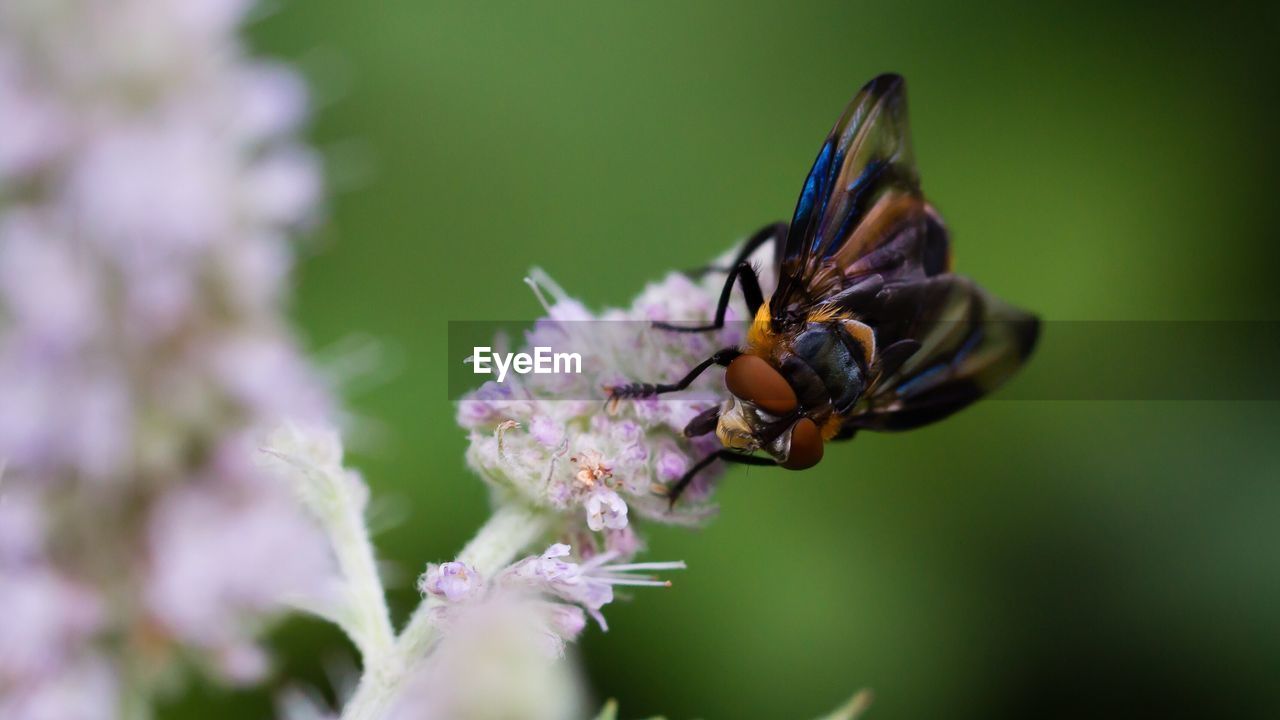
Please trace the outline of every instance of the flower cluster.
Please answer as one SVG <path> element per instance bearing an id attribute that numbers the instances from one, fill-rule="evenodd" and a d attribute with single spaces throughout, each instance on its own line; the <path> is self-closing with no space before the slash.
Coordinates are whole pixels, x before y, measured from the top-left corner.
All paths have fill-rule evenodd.
<path id="1" fill-rule="evenodd" d="M 670 382 L 720 348 L 742 343 L 747 309 L 737 300 L 730 304 L 724 329 L 706 333 L 679 333 L 652 328 L 654 320 L 707 322 L 713 316 L 726 275 L 715 271 L 698 278 L 674 272 L 646 289 L 629 308 L 592 313 L 537 270 L 530 281 L 547 312 L 524 336 L 523 348 L 569 347 L 583 356 L 581 374 L 533 374 L 487 382 L 459 402 L 458 421 L 470 434 L 468 462 L 498 493 L 562 513 L 566 520 L 565 537 L 583 538 L 593 549 L 603 549 L 627 558 L 638 544 L 630 521 L 635 516 L 666 523 L 696 523 L 714 511 L 708 495 L 719 468 L 715 464 L 702 473 L 672 509 L 666 492 L 695 462 L 720 447 L 714 435 L 686 439 L 682 431 L 691 419 L 722 400 L 719 375 L 709 372 L 681 393 L 623 401 L 607 408 L 605 388 L 636 381 Z M 509 342 L 500 336 L 494 344 L 502 352 Z M 727 265 L 728 255 L 716 262 Z"/>
<path id="2" fill-rule="evenodd" d="M 582 717 L 580 709 L 567 707 L 581 696 L 564 664 L 551 662 L 563 656 L 566 643 L 574 641 L 585 628 L 588 614 L 605 627 L 601 609 L 613 600 L 615 586 L 666 586 L 670 584 L 645 573 L 685 568 L 682 562 L 615 564 L 611 552 L 573 561 L 569 545 L 556 543 L 541 554 L 516 561 L 487 578 L 462 560 L 429 565 L 418 585 L 426 597 L 439 603 L 431 611 L 442 636 L 392 708 L 391 718 L 521 717 L 534 718 Z"/>
<path id="3" fill-rule="evenodd" d="M 250 680 L 264 670 L 264 659 L 251 642 L 255 626 L 286 597 L 305 593 L 331 562 L 321 537 L 286 489 L 265 479 L 250 457 L 255 430 L 283 417 L 323 419 L 332 412 L 328 393 L 296 348 L 280 308 L 291 259 L 288 234 L 310 220 L 320 187 L 319 163 L 294 137 L 307 103 L 301 79 L 285 68 L 248 59 L 235 36 L 247 0 L 10 1 L 0 4 L 0 393 L 0 457 L 9 463 L 0 487 L 0 706 L 1 717 L 113 717 L 120 706 L 145 707 L 147 690 L 165 684 L 177 658 L 196 656 L 225 679 Z"/>
<path id="4" fill-rule="evenodd" d="M 477 605 L 476 601 L 508 603 L 514 599 L 533 600 L 542 610 L 530 614 L 543 619 L 541 636 L 552 657 L 563 655 L 564 643 L 574 641 L 585 626 L 585 614 L 589 614 L 604 630 L 608 628 L 600 609 L 614 600 L 614 586 L 647 586 L 668 587 L 670 583 L 640 572 L 681 569 L 685 568 L 684 562 L 665 562 L 616 564 L 611 562 L 618 556 L 612 552 L 599 554 L 580 562 L 570 561 L 571 546 L 557 542 L 540 555 L 523 558 L 504 569 L 487 584 L 477 571 L 461 561 L 429 565 L 418 586 L 423 593 L 445 600 L 447 604 L 437 609 L 442 625 L 447 626 L 459 608 L 471 608 Z"/>

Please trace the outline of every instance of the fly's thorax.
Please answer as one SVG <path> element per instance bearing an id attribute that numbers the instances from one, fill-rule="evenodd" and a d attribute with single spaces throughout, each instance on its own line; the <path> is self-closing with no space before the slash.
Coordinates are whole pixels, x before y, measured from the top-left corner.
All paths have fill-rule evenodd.
<path id="1" fill-rule="evenodd" d="M 777 336 L 773 328 L 770 301 L 765 301 L 758 310 L 748 329 L 747 343 L 752 352 L 766 356 L 771 353 L 777 341 Z"/>
<path id="2" fill-rule="evenodd" d="M 811 323 L 798 333 L 790 345 L 791 353 L 782 363 L 783 372 L 806 407 L 816 407 L 819 397 L 837 413 L 848 412 L 860 397 L 865 387 L 867 365 L 875 347 L 866 345 L 874 342 L 874 336 L 866 326 L 860 323 Z M 869 336 L 869 341 L 858 336 L 861 328 L 866 328 L 864 335 Z"/>

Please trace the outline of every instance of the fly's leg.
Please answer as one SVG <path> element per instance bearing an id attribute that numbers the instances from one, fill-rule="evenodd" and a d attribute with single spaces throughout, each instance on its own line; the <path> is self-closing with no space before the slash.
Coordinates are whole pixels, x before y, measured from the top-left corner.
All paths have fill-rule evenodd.
<path id="1" fill-rule="evenodd" d="M 771 458 L 749 455 L 727 449 L 721 449 L 703 458 L 690 468 L 668 492 L 669 508 L 674 507 L 675 503 L 691 483 L 698 473 L 717 460 L 729 463 L 753 466 L 774 466 L 778 463 Z"/>
<path id="2" fill-rule="evenodd" d="M 726 368 L 732 360 L 742 354 L 737 348 L 729 347 L 720 350 L 694 367 L 676 383 L 663 384 L 647 383 L 634 383 L 606 388 L 609 395 L 607 402 L 612 408 L 619 400 L 630 398 L 639 398 L 684 390 L 702 373 L 714 364 Z"/>
<path id="3" fill-rule="evenodd" d="M 754 317 L 764 301 L 763 295 L 756 272 L 747 262 L 741 262 L 732 269 L 727 278 L 719 299 L 714 321 L 710 325 L 692 326 L 681 326 L 663 322 L 655 322 L 653 326 L 660 329 L 678 332 L 702 332 L 718 330 L 724 327 L 727 310 L 735 282 L 741 284 L 750 315 Z"/>
<path id="4" fill-rule="evenodd" d="M 724 267 L 713 265 L 707 265 L 687 271 L 686 274 L 696 278 L 700 278 L 708 274 L 718 272 L 730 272 L 732 268 L 744 262 L 761 247 L 771 241 L 785 242 L 785 238 L 788 230 L 788 224 L 781 222 L 776 222 L 765 226 L 756 231 L 744 242 L 735 258 L 728 267 Z"/>
<path id="5" fill-rule="evenodd" d="M 756 272 L 750 265 L 747 260 L 755 251 L 768 242 L 773 241 L 780 243 L 784 242 L 788 227 L 785 223 L 773 223 L 762 228 L 745 241 L 734 260 L 719 299 L 715 320 L 711 325 L 697 326 L 678 326 L 663 322 L 654 322 L 654 327 L 666 330 L 681 332 L 702 332 L 721 329 L 724 325 L 724 319 L 735 282 L 741 283 L 750 314 L 753 318 L 763 302 L 763 295 Z M 713 267 L 700 269 L 705 272 L 718 269 Z"/>
<path id="6" fill-rule="evenodd" d="M 708 434 L 716 429 L 719 417 L 720 408 L 718 405 L 712 407 L 693 418 L 686 426 L 683 430 L 684 436 L 688 438 L 697 437 Z"/>

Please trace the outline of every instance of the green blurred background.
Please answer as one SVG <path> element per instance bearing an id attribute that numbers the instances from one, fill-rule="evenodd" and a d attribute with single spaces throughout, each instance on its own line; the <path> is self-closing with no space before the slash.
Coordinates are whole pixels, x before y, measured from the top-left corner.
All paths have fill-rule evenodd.
<path id="1" fill-rule="evenodd" d="M 302 64 L 320 100 L 311 137 L 327 156 L 335 185 L 328 220 L 300 261 L 295 315 L 310 347 L 322 350 L 358 333 L 378 339 L 387 351 L 381 381 L 357 383 L 346 398 L 367 432 L 354 458 L 379 498 L 405 515 L 378 538 L 381 552 L 400 572 L 393 607 L 401 619 L 417 599 L 411 581 L 426 561 L 450 558 L 486 516 L 486 492 L 462 465 L 464 442 L 445 392 L 447 320 L 532 318 L 539 310 L 520 278 L 535 263 L 592 305 L 620 304 L 669 269 L 696 266 L 766 221 L 788 217 L 816 148 L 850 96 L 871 76 L 890 69 L 908 77 L 916 153 L 925 188 L 953 230 L 958 270 L 1051 320 L 1280 319 L 1275 283 L 1278 96 L 1275 47 L 1280 8 L 1206 3 L 1151 11 L 1109 3 L 723 3 L 701 2 L 481 3 L 306 0 L 265 15 L 248 30 L 256 51 Z M 720 489 L 721 517 L 701 531 L 649 527 L 651 557 L 689 562 L 674 588 L 610 608 L 610 633 L 588 632 L 580 651 L 597 697 L 617 696 L 627 717 L 799 718 L 817 715 L 865 685 L 878 693 L 871 718 L 1126 717 L 1141 716 L 1280 717 L 1279 407 L 1265 402 L 1045 402 L 991 400 L 940 425 L 900 436 L 861 436 L 806 474 L 733 470 Z M 326 671 L 353 661 L 337 632 L 317 622 L 293 620 L 279 630 L 281 672 L 327 687 Z M 247 695 L 208 687 L 162 717 L 267 716 L 271 690 Z M 1105 364 L 1107 348 L 1057 349 L 1055 356 Z M 1023 381 L 1052 386 L 1054 365 L 1032 362 Z M 1055 351 L 1052 321 L 1043 348 Z"/>

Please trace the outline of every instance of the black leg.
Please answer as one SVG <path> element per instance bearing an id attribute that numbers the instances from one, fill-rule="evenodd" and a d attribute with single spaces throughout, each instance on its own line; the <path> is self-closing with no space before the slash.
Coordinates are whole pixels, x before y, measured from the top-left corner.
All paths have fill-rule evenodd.
<path id="1" fill-rule="evenodd" d="M 714 272 L 729 272 L 738 265 L 744 262 L 762 246 L 771 241 L 784 242 L 788 227 L 787 223 L 777 222 L 765 226 L 756 231 L 744 242 L 735 258 L 728 267 L 721 267 L 709 265 L 687 271 L 686 274 L 698 277 Z"/>
<path id="2" fill-rule="evenodd" d="M 740 281 L 749 312 L 753 318 L 765 300 L 755 270 L 745 261 L 734 267 L 726 279 L 718 304 L 714 321 L 711 325 L 695 326 L 678 326 L 663 322 L 654 322 L 653 326 L 660 329 L 679 332 L 702 332 L 723 329 L 728 305 L 735 282 Z"/>
<path id="3" fill-rule="evenodd" d="M 713 365 L 725 367 L 742 353 L 739 349 L 730 347 L 721 349 L 711 356 L 694 367 L 678 382 L 669 384 L 635 383 L 607 388 L 609 395 L 608 403 L 612 404 L 622 399 L 629 398 L 646 397 L 654 395 L 684 390 L 703 372 Z"/>
<path id="4" fill-rule="evenodd" d="M 729 463 L 740 464 L 752 466 L 774 466 L 778 463 L 771 458 L 745 454 L 728 449 L 722 449 L 705 457 L 688 470 L 674 486 L 668 491 L 669 503 L 669 508 L 673 506 L 692 481 L 696 475 L 717 459 Z"/>
<path id="5" fill-rule="evenodd" d="M 714 322 L 710 325 L 692 327 L 676 326 L 663 322 L 654 323 L 654 326 L 662 329 L 683 332 L 701 332 L 721 329 L 724 325 L 724 318 L 735 281 L 741 281 L 750 314 L 753 318 L 763 302 L 763 296 L 756 273 L 747 260 L 754 252 L 766 243 L 772 241 L 784 243 L 788 228 L 787 224 L 779 222 L 768 225 L 760 229 L 744 242 L 733 262 L 720 297 Z M 703 268 L 707 270 L 715 268 Z"/>
<path id="6" fill-rule="evenodd" d="M 683 430 L 685 437 L 691 438 L 705 435 L 715 430 L 718 422 L 720 408 L 718 405 L 712 407 L 698 415 L 689 422 Z"/>
<path id="7" fill-rule="evenodd" d="M 787 223 L 781 222 L 776 222 L 763 227 L 744 242 L 733 262 L 734 266 L 743 263 L 758 249 L 768 242 L 773 241 L 784 244 L 789 227 Z"/>

